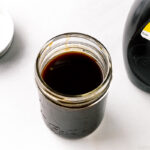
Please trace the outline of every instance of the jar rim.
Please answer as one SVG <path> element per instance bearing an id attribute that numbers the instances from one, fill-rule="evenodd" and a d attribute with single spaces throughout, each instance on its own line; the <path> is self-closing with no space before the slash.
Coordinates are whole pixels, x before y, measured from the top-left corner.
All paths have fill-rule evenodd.
<path id="1" fill-rule="evenodd" d="M 98 40 L 91 36 L 86 34 L 75 32 L 70 32 L 68 33 L 64 33 L 56 36 L 52 38 L 47 42 L 44 45 L 40 51 L 37 57 L 35 67 L 36 78 L 35 79 L 39 89 L 44 95 L 44 96 L 48 97 L 48 99 L 57 104 L 62 106 L 69 107 L 81 107 L 86 106 L 92 104 L 97 101 L 100 101 L 105 94 L 106 94 L 109 87 L 112 79 L 112 64 L 111 59 L 109 53 L 102 43 L 98 41 Z M 68 95 L 60 93 L 56 92 L 58 91 L 53 91 L 44 81 L 41 76 L 38 65 L 39 63 L 40 58 L 42 54 L 49 45 L 62 38 L 66 38 L 64 37 L 74 37 L 86 39 L 95 44 L 100 48 L 98 49 L 103 49 L 104 54 L 107 56 L 108 66 L 109 68 L 106 76 L 101 84 L 96 88 L 89 92 L 83 94 L 75 95 Z"/>

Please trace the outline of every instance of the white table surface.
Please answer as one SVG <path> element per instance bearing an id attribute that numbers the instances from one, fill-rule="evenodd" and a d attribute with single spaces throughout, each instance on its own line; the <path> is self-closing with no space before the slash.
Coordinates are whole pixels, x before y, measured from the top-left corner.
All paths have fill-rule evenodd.
<path id="1" fill-rule="evenodd" d="M 0 7 L 5 8 L 9 11 L 14 21 L 15 29 L 14 41 L 8 53 L 2 58 L 0 58 L 0 150 L 85 150 L 150 150 L 150 95 L 136 88 L 129 80 L 126 73 L 123 61 L 122 50 L 122 38 L 124 26 L 129 10 L 134 0 L 6 0 L 2 0 L 0 6 Z M 66 32 L 82 32 L 94 36 L 106 46 L 111 55 L 113 63 L 113 81 L 110 88 L 105 116 L 103 121 L 99 128 L 92 134 L 84 138 L 77 140 L 69 140 L 61 138 L 54 134 L 47 128 L 42 119 L 40 111 L 40 104 L 38 98 L 37 90 L 34 79 L 34 66 L 36 57 L 40 49 L 45 42 L 54 36 Z"/>

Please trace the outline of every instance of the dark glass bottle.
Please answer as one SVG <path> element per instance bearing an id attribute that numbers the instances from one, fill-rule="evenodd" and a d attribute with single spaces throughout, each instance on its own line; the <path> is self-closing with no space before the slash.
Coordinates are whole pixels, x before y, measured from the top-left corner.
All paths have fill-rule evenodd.
<path id="1" fill-rule="evenodd" d="M 131 9 L 126 23 L 124 35 L 123 40 L 123 52 L 126 69 L 128 73 L 128 75 L 130 79 L 136 86 L 145 91 L 150 92 L 150 0 L 136 0 L 133 5 Z"/>

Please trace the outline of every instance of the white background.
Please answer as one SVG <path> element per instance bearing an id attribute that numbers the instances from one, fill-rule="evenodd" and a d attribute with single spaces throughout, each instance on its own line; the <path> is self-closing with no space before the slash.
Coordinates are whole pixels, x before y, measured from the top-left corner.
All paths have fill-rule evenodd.
<path id="1" fill-rule="evenodd" d="M 150 95 L 136 88 L 129 80 L 126 73 L 123 61 L 122 50 L 122 39 L 125 21 L 130 8 L 134 0 L 23 0 L 0 0 L 0 7 L 5 7 L 10 13 L 14 21 L 15 29 L 14 41 L 8 53 L 2 58 L 0 58 L 0 150 L 85 150 L 150 150 Z M 88 34 L 95 37 L 103 43 L 107 48 L 111 55 L 113 63 L 113 81 L 110 88 L 105 116 L 103 121 L 99 128 L 93 133 L 87 137 L 77 140 L 69 140 L 61 138 L 54 134 L 47 128 L 42 119 L 40 111 L 40 105 L 34 78 L 34 66 L 36 57 L 40 49 L 45 42 L 54 36 L 66 32 L 80 32 Z"/>

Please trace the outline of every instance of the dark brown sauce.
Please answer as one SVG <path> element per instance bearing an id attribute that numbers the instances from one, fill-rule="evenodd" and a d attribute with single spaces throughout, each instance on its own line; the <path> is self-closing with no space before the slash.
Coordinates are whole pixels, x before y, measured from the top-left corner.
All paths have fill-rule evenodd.
<path id="1" fill-rule="evenodd" d="M 57 56 L 48 62 L 44 68 L 41 74 L 43 79 L 48 86 L 55 91 L 66 95 L 74 95 L 83 94 L 91 91 L 98 87 L 102 82 L 103 81 L 103 77 L 102 72 L 100 66 L 96 63 L 95 59 L 90 56 L 83 53 L 77 52 L 67 52 L 69 53 L 64 53 Z"/>

